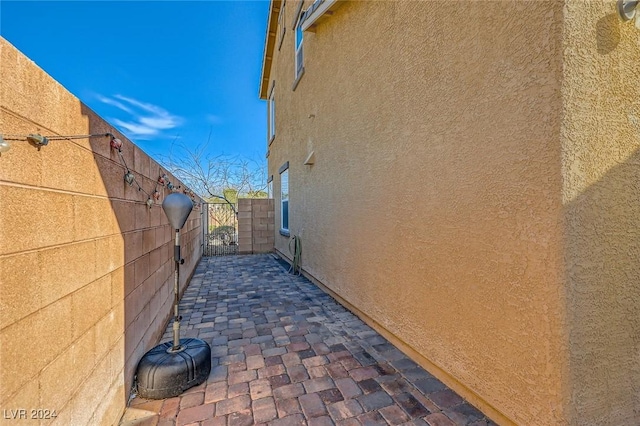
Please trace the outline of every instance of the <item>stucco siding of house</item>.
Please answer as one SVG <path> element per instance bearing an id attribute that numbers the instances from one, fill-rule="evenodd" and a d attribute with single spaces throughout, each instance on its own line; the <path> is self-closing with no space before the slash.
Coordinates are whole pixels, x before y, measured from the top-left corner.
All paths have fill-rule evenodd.
<path id="1" fill-rule="evenodd" d="M 562 87 L 564 120 L 562 126 L 563 168 L 563 200 L 567 220 L 566 239 L 566 294 L 569 328 L 571 405 L 575 425 L 640 425 L 640 90 L 640 21 L 637 29 L 631 22 L 625 24 L 618 18 L 612 1 L 597 1 L 567 0 L 564 11 L 563 50 L 564 76 Z"/>
<path id="2" fill-rule="evenodd" d="M 570 422 L 567 410 L 569 350 L 567 346 L 562 148 L 560 142 L 563 107 L 562 93 L 563 1 L 455 2 L 347 2 L 304 37 L 304 74 L 294 91 L 294 45 L 292 23 L 298 2 L 286 2 L 286 36 L 279 51 L 276 43 L 269 85 L 275 81 L 277 135 L 269 147 L 269 170 L 274 179 L 276 225 L 280 216 L 280 167 L 289 160 L 290 233 L 301 237 L 303 270 L 355 309 L 370 323 L 411 353 L 415 359 L 501 424 L 549 425 Z M 289 239 L 276 232 L 276 250 L 290 258 Z M 302 165 L 311 151 L 315 152 L 315 165 Z"/>

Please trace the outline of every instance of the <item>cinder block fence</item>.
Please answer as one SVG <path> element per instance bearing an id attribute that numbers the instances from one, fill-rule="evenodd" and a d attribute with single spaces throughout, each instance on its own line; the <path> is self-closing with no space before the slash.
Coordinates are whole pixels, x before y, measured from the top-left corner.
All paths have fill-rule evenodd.
<path id="1" fill-rule="evenodd" d="M 24 141 L 12 141 L 10 150 L 0 155 L 0 407 L 10 413 L 10 409 L 43 410 L 56 416 L 41 423 L 38 419 L 19 420 L 16 424 L 103 425 L 117 424 L 125 408 L 136 365 L 143 354 L 156 344 L 170 315 L 173 295 L 173 233 L 160 205 L 168 191 L 165 186 L 156 186 L 160 173 L 167 173 L 176 187 L 183 185 L 140 149 L 120 134 L 4 39 L 0 40 L 0 134 L 80 135 L 113 133 L 123 141 L 122 156 L 112 148 L 108 137 L 54 140 L 39 150 Z M 180 284 L 183 290 L 202 253 L 201 210 L 194 209 L 182 231 L 182 253 L 185 259 Z M 144 192 L 124 181 L 126 170 L 123 160 Z M 155 187 L 161 197 L 149 207 L 146 203 Z"/>
<path id="2" fill-rule="evenodd" d="M 238 232 L 239 254 L 263 253 L 272 252 L 274 248 L 275 222 L 274 203 L 274 199 L 238 199 Z"/>

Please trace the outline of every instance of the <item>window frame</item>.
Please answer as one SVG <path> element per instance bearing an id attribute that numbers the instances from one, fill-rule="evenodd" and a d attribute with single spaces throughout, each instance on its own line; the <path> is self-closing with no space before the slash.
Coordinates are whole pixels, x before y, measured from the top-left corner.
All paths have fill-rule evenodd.
<path id="1" fill-rule="evenodd" d="M 280 234 L 286 236 L 290 236 L 290 213 L 289 204 L 290 196 L 289 173 L 289 162 L 287 162 L 279 169 L 280 181 Z M 285 203 L 286 201 L 286 229 L 285 226 Z M 286 183 L 286 189 L 284 184 L 284 183 Z"/>
<path id="2" fill-rule="evenodd" d="M 276 124 L 275 117 L 276 113 L 275 100 L 275 82 L 274 82 L 269 93 L 267 108 L 267 135 L 268 145 L 269 147 L 275 138 L 276 134 Z"/>
<path id="3" fill-rule="evenodd" d="M 315 26 L 317 22 L 323 18 L 327 13 L 333 9 L 337 9 L 340 5 L 341 1 L 339 0 L 315 0 L 307 9 L 305 12 L 305 17 L 304 22 L 302 26 L 303 31 L 306 31 Z M 333 13 L 329 13 L 329 17 L 330 15 Z"/>
<path id="4" fill-rule="evenodd" d="M 302 28 L 302 20 L 304 13 L 300 10 L 296 19 L 295 24 L 293 27 L 294 34 L 294 81 L 293 90 L 295 90 L 300 79 L 304 73 L 304 32 Z"/>
<path id="5" fill-rule="evenodd" d="M 280 50 L 283 43 L 284 37 L 286 33 L 285 12 L 286 0 L 283 0 L 279 13 L 278 24 L 279 29 L 279 33 L 278 50 Z"/>

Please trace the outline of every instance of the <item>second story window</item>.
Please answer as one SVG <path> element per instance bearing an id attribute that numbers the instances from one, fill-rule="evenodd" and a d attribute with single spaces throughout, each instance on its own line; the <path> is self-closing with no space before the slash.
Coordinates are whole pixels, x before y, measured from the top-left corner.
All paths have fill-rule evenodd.
<path id="1" fill-rule="evenodd" d="M 271 89 L 269 96 L 267 113 L 268 117 L 268 121 L 267 125 L 268 129 L 268 142 L 269 144 L 274 140 L 275 136 L 275 92 L 275 83 Z"/>
<path id="2" fill-rule="evenodd" d="M 301 24 L 302 24 L 302 19 L 299 19 L 295 27 L 295 78 L 297 79 L 301 76 L 304 69 L 304 65 L 303 58 L 304 60 L 303 47 L 303 32 Z"/>
<path id="3" fill-rule="evenodd" d="M 284 0 L 281 7 L 278 20 L 279 34 L 278 49 L 280 49 L 282 45 L 286 31 L 285 20 L 285 12 L 286 0 Z"/>

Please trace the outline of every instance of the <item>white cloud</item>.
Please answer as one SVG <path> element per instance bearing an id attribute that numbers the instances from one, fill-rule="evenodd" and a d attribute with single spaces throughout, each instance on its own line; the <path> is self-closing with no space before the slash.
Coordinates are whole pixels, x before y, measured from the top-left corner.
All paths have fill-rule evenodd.
<path id="1" fill-rule="evenodd" d="M 119 99 L 139 108 L 151 113 L 160 115 L 164 114 L 168 114 L 167 111 L 160 107 L 152 104 L 139 101 L 135 99 L 118 94 L 113 97 Z"/>
<path id="2" fill-rule="evenodd" d="M 144 102 L 118 94 L 111 98 L 100 95 L 97 95 L 97 99 L 106 104 L 111 105 L 131 115 L 131 119 L 127 120 L 115 119 L 117 118 L 110 119 L 114 124 L 124 130 L 127 135 L 134 138 L 143 139 L 150 139 L 151 136 L 156 136 L 160 135 L 161 131 L 175 128 L 181 125 L 184 120 L 180 117 L 172 114 L 160 106 Z"/>
<path id="3" fill-rule="evenodd" d="M 159 129 L 170 129 L 175 127 L 179 124 L 175 117 L 141 117 L 139 120 L 141 124 L 147 125 L 147 126 Z"/>
<path id="4" fill-rule="evenodd" d="M 159 130 L 142 124 L 130 122 L 126 122 L 118 119 L 110 119 L 115 125 L 125 130 L 125 133 L 133 135 L 138 138 L 143 139 L 147 136 L 154 136 L 158 134 Z"/>
<path id="5" fill-rule="evenodd" d="M 117 101 L 113 99 L 105 97 L 101 95 L 97 95 L 97 99 L 102 102 L 106 104 L 114 106 L 122 110 L 131 114 L 133 114 L 134 113 L 132 109 Z"/>

